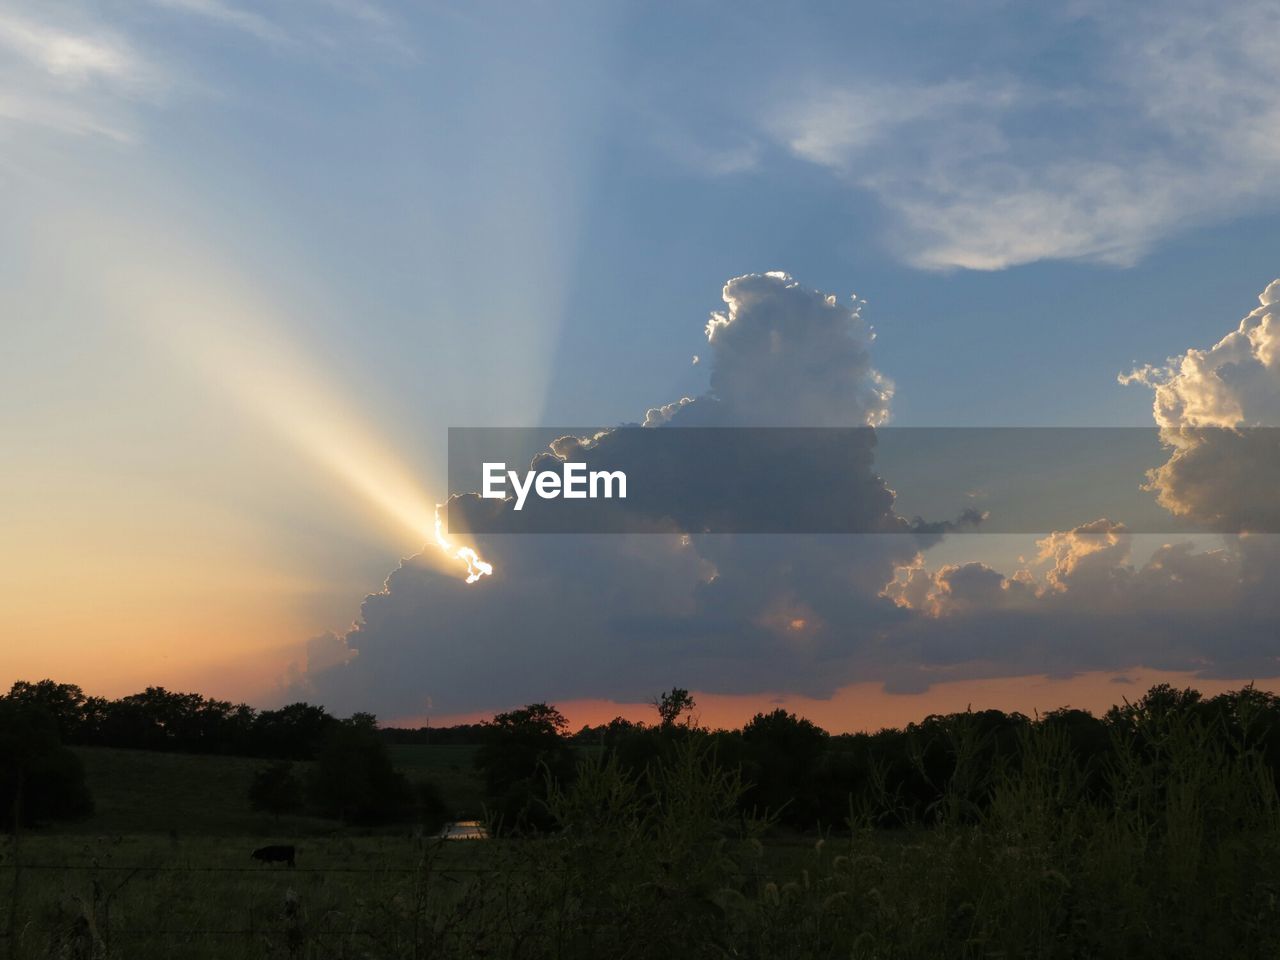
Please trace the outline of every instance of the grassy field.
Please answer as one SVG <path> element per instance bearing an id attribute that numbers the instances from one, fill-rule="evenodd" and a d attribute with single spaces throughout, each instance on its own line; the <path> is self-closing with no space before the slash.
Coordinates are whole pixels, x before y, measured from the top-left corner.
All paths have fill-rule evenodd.
<path id="1" fill-rule="evenodd" d="M 181 836 L 293 837 L 332 833 L 341 827 L 333 821 L 295 816 L 276 818 L 251 810 L 247 794 L 254 773 L 270 762 L 254 758 L 177 754 L 95 747 L 74 749 L 84 764 L 88 786 L 96 804 L 94 816 L 58 827 L 59 832 L 96 836 L 175 833 Z M 415 745 L 391 748 L 394 764 L 412 781 L 433 781 L 458 819 L 479 817 L 482 807 L 480 782 L 471 765 L 472 747 Z M 309 765 L 296 765 L 301 774 Z"/>
<path id="2" fill-rule="evenodd" d="M 297 839 L 297 868 L 257 863 L 248 855 L 263 840 L 256 836 L 196 836 L 171 838 L 152 833 L 102 837 L 32 834 L 4 844 L 0 859 L 0 901 L 18 920 L 11 933 L 14 957 L 231 957 L 365 955 L 379 947 L 379 938 L 412 936 L 413 923 L 405 917 L 423 880 L 424 853 L 431 847 L 434 871 L 451 870 L 447 881 L 437 872 L 432 894 L 448 897 L 483 865 L 484 843 L 440 843 L 404 835 L 304 837 Z M 290 947 L 302 936 L 313 947 L 303 954 Z M 342 947 L 342 954 L 329 954 L 329 947 Z"/>
<path id="3" fill-rule="evenodd" d="M 273 821 L 249 810 L 243 793 L 259 761 L 112 751 L 83 752 L 100 810 L 72 830 L 34 830 L 0 842 L 0 957 L 78 960 L 453 958 L 759 960 L 1035 958 L 1039 960 L 1188 960 L 1280 957 L 1280 798 L 1269 770 L 1254 752 L 1236 753 L 1174 728 L 1159 739 L 1159 764 L 1119 761 L 1108 773 L 1109 800 L 1091 802 L 1053 734 L 1035 733 L 1019 767 L 992 778 L 983 809 L 966 803 L 968 776 L 952 777 L 933 821 L 904 830 L 859 828 L 780 844 L 764 824 L 739 816 L 739 773 L 713 764 L 713 748 L 695 738 L 680 743 L 639 781 L 605 758 L 581 766 L 573 783 L 551 792 L 546 803 L 562 832 L 541 838 L 448 843 L 403 826 L 378 832 L 351 831 L 325 821 Z M 396 760 L 413 777 L 450 773 L 467 789 L 468 754 L 457 747 L 401 749 Z M 266 842 L 296 843 L 297 867 L 257 863 L 249 853 Z"/>
<path id="4" fill-rule="evenodd" d="M 475 819 L 481 816 L 483 807 L 482 782 L 473 767 L 473 759 L 476 747 L 463 745 L 394 745 L 390 747 L 391 758 L 396 767 L 412 781 L 430 781 L 436 785 L 446 803 L 454 813 L 455 819 Z"/>

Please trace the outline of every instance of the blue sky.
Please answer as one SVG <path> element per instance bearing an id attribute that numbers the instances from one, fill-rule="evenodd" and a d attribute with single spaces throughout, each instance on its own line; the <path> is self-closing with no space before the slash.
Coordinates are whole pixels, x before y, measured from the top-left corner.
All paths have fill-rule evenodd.
<path id="1" fill-rule="evenodd" d="M 300 635 L 341 629 L 399 556 L 418 549 L 421 523 L 370 525 L 361 500 L 292 453 L 278 426 L 306 403 L 331 404 L 431 497 L 443 490 L 446 427 L 639 420 L 648 407 L 707 391 L 705 322 L 730 277 L 782 269 L 808 288 L 868 300 L 861 316 L 875 328 L 874 365 L 895 383 L 891 422 L 900 425 L 1152 425 L 1151 391 L 1117 383 L 1117 374 L 1218 341 L 1275 275 L 1280 228 L 1280 11 L 1274 3 L 820 4 L 784 11 L 771 4 L 391 4 L 349 0 L 248 4 L 229 0 L 17 1 L 0 7 L 0 304 L 11 349 L 0 363 L 12 462 L 5 510 L 17 532 L 38 542 L 10 576 L 39 593 L 88 524 L 104 523 L 103 542 L 136 536 L 137 547 L 96 561 L 167 569 L 173 541 L 219 533 L 201 564 L 294 571 L 301 583 L 250 601 L 210 644 L 269 620 L 270 656 L 283 660 Z M 224 397 L 258 391 L 281 357 L 309 385 L 264 422 L 229 413 Z M 8 618 L 72 658 L 78 648 L 32 604 Z M 175 669 L 176 680 L 201 681 L 223 669 L 214 655 Z M 211 353 L 209 335 L 235 376 L 192 373 Z M 201 314 L 179 337 L 167 311 L 182 301 Z M 181 622 L 177 609 L 154 624 L 157 637 Z M 118 609 L 132 609 L 146 591 L 132 586 Z"/>

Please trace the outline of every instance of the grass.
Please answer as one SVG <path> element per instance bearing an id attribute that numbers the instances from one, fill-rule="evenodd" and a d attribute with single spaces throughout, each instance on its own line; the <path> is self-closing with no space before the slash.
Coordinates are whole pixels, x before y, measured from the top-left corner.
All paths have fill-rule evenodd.
<path id="1" fill-rule="evenodd" d="M 965 793 L 976 781 L 959 770 L 929 825 L 887 832 L 859 825 L 803 845 L 760 842 L 766 826 L 737 814 L 743 786 L 736 771 L 718 768 L 708 745 L 692 737 L 637 779 L 604 755 L 584 761 L 573 784 L 553 792 L 549 803 L 564 832 L 550 838 L 449 844 L 410 834 L 298 836 L 298 869 L 250 862 L 260 832 L 201 836 L 263 823 L 241 807 L 211 809 L 235 800 L 255 761 L 101 752 L 91 776 L 115 780 L 97 821 L 140 828 L 117 836 L 36 832 L 0 847 L 0 910 L 9 922 L 1 941 L 10 958 L 238 960 L 242 958 L 577 958 L 812 960 L 893 960 L 1265 958 L 1280 956 L 1280 803 L 1271 771 L 1253 749 L 1221 746 L 1192 724 L 1166 724 L 1123 747 L 1106 770 L 1107 801 L 1091 798 L 1065 738 L 1049 730 L 1029 730 L 1020 767 L 993 773 L 977 807 Z M 407 770 L 467 770 L 462 756 L 418 750 L 397 758 Z M 169 837 L 161 825 L 177 818 L 187 829 Z"/>
<path id="2" fill-rule="evenodd" d="M 332 942 L 368 949 L 390 926 L 382 915 L 384 909 L 395 911 L 401 898 L 412 896 L 426 841 L 399 835 L 301 838 L 298 842 L 298 869 L 256 863 L 248 855 L 261 840 L 254 837 L 198 837 L 170 839 L 153 833 L 106 838 L 65 835 L 29 835 L 0 849 L 0 900 L 21 919 L 15 924 L 13 957 L 33 957 L 211 958 L 330 955 L 319 951 Z M 455 872 L 449 890 L 483 863 L 481 843 L 453 843 L 434 847 Z M 301 933 L 315 946 L 306 953 L 289 953 L 288 941 Z M 24 865 L 18 875 L 11 869 L 16 860 Z M 295 904 L 297 917 L 286 915 Z"/>
<path id="3" fill-rule="evenodd" d="M 73 748 L 84 765 L 88 787 L 96 803 L 93 816 L 57 829 L 81 835 L 177 834 L 183 836 L 292 837 L 331 833 L 339 829 L 337 822 L 312 817 L 288 816 L 277 819 L 251 809 L 248 800 L 249 785 L 255 772 L 271 761 L 254 758 L 183 754 L 98 747 Z M 447 745 L 410 745 L 391 747 L 392 762 L 412 781 L 432 781 L 458 819 L 479 817 L 482 811 L 481 782 L 470 764 L 474 747 Z M 306 772 L 307 763 L 298 763 L 299 772 Z"/>
<path id="4" fill-rule="evenodd" d="M 85 767 L 87 785 L 96 805 L 93 816 L 58 829 L 85 835 L 176 834 L 183 836 L 262 836 L 307 834 L 333 829 L 333 822 L 305 817 L 283 817 L 278 821 L 249 807 L 248 794 L 251 778 L 267 761 L 251 758 L 195 755 L 95 747 L 74 749 Z"/>
<path id="5" fill-rule="evenodd" d="M 402 745 L 391 745 L 389 751 L 394 765 L 412 781 L 429 781 L 435 784 L 456 819 L 478 819 L 483 813 L 483 783 L 473 766 L 473 758 L 477 747 L 468 745 Z"/>

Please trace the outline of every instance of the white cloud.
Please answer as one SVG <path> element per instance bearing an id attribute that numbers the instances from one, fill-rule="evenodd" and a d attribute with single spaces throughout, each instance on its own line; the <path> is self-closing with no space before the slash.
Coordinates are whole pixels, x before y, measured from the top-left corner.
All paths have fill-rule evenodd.
<path id="1" fill-rule="evenodd" d="M 1275 4 L 1238 3 L 1122 7 L 1101 4 L 1082 16 L 1099 39 L 1071 84 L 1046 85 L 1027 74 L 1015 85 L 999 74 L 941 83 L 884 85 L 845 81 L 782 95 L 782 105 L 763 121 L 767 131 L 796 156 L 820 165 L 875 195 L 891 214 L 891 241 L 905 260 L 923 268 L 998 269 L 1044 259 L 1081 259 L 1117 265 L 1131 265 L 1161 240 L 1185 227 L 1280 203 L 1280 14 Z"/>
<path id="2" fill-rule="evenodd" d="M 155 5 L 199 16 L 242 32 L 262 41 L 272 44 L 288 45 L 293 42 L 289 34 L 274 23 L 257 12 L 240 8 L 220 0 L 152 0 Z"/>
<path id="3" fill-rule="evenodd" d="M 163 83 L 162 72 L 119 33 L 96 24 L 92 19 L 65 12 L 57 23 L 14 13 L 0 13 L 0 125 L 53 131 L 60 135 L 96 136 L 120 142 L 133 140 L 133 103 L 154 96 Z"/>
<path id="4" fill-rule="evenodd" d="M 1041 538 L 1036 563 L 1008 577 L 981 563 L 952 564 L 930 571 L 922 553 L 900 566 L 883 596 L 924 617 L 904 630 L 904 639 L 918 646 L 923 663 L 941 659 L 954 665 L 986 658 L 985 670 L 1103 669 L 1137 664 L 1199 670 L 1223 676 L 1266 675 L 1276 670 L 1275 637 L 1280 611 L 1277 571 L 1280 567 L 1280 536 L 1251 534 L 1224 536 L 1220 547 L 1204 550 L 1189 542 L 1161 543 L 1141 565 L 1133 560 L 1134 538 L 1121 522 L 1103 518 Z M 1161 367 L 1144 367 L 1119 379 L 1153 388 L 1153 417 L 1170 452 L 1170 460 L 1150 474 L 1150 485 L 1166 508 L 1177 514 L 1238 529 L 1280 530 L 1280 514 L 1275 497 L 1280 459 L 1272 431 L 1253 432 L 1239 428 L 1280 426 L 1280 279 L 1269 284 L 1259 297 L 1260 305 L 1211 348 L 1188 350 Z"/>
<path id="5" fill-rule="evenodd" d="M 1009 574 L 979 561 L 928 569 L 923 551 L 937 539 L 908 536 L 476 536 L 480 552 L 495 565 L 495 574 L 470 587 L 417 559 L 407 560 L 364 605 L 356 629 L 322 647 L 336 656 L 288 678 L 295 688 L 343 711 L 375 703 L 390 715 L 413 713 L 428 695 L 445 713 L 501 708 L 534 698 L 642 697 L 675 681 L 706 690 L 731 693 L 788 692 L 822 695 L 853 681 L 880 680 L 895 689 L 918 689 L 944 677 L 988 677 L 1152 667 L 1239 677 L 1273 675 L 1280 594 L 1275 588 L 1280 537 L 1234 537 L 1215 550 L 1184 543 L 1158 544 L 1144 563 L 1135 561 L 1134 536 L 1117 520 L 1099 519 L 1043 537 L 1035 561 Z M 711 387 L 707 394 L 649 410 L 650 425 L 694 426 L 867 423 L 887 412 L 889 394 L 870 360 L 871 336 L 858 310 L 774 273 L 734 278 L 723 289 L 727 308 L 708 323 Z M 838 491 L 844 501 L 892 518 L 892 495 L 869 468 Z M 814 472 L 788 461 L 782 471 L 802 479 L 794 490 L 780 481 L 777 494 L 812 497 Z M 632 431 L 605 435 L 592 449 L 619 458 Z M 1246 324 L 1247 332 L 1264 326 L 1260 313 Z"/>
<path id="6" fill-rule="evenodd" d="M 1164 443 L 1171 452 L 1169 461 L 1150 473 L 1150 488 L 1156 492 L 1159 502 L 1173 513 L 1231 529 L 1280 530 L 1280 510 L 1274 493 L 1280 473 L 1280 452 L 1275 449 L 1274 431 L 1253 431 L 1238 428 L 1280 427 L 1280 280 L 1275 280 L 1259 296 L 1260 306 L 1245 316 L 1233 330 L 1208 349 L 1191 348 L 1162 367 L 1144 367 L 1119 377 L 1121 382 L 1143 384 L 1153 389 L 1153 415 Z"/>
<path id="7" fill-rule="evenodd" d="M 75 83 L 80 83 L 102 78 L 127 81 L 138 76 L 142 70 L 134 55 L 123 42 L 110 36 L 71 32 L 8 14 L 0 14 L 0 46 L 21 57 L 51 76 Z"/>
<path id="8" fill-rule="evenodd" d="M 856 174 L 862 167 L 876 168 L 879 164 L 867 154 L 898 137 L 927 135 L 938 128 L 939 120 L 946 117 L 965 119 L 967 152 L 992 149 L 999 137 L 993 118 L 1018 99 L 1014 86 L 999 88 L 966 82 L 951 82 L 933 85 L 905 85 L 896 87 L 874 84 L 821 88 L 783 109 L 767 121 L 772 133 L 795 154 L 814 163 Z"/>
<path id="9" fill-rule="evenodd" d="M 408 560 L 388 579 L 385 591 L 365 599 L 359 624 L 344 639 L 352 660 L 287 678 L 298 691 L 316 690 L 334 709 L 378 699 L 391 713 L 411 712 L 424 696 L 451 712 L 504 706 L 526 697 L 644 696 L 670 682 L 673 674 L 698 688 L 731 691 L 789 688 L 823 693 L 851 675 L 851 662 L 881 628 L 905 614 L 879 594 L 895 568 L 931 537 L 691 536 L 687 535 L 577 536 L 476 536 L 478 549 L 495 567 L 494 575 L 469 586 L 417 559 Z M 803 287 L 784 273 L 734 277 L 722 289 L 726 307 L 707 324 L 711 386 L 707 394 L 650 409 L 645 420 L 652 428 L 704 426 L 856 425 L 884 418 L 891 394 L 871 362 L 871 335 L 856 301 L 847 303 Z M 842 501 L 876 517 L 891 517 L 892 496 L 872 471 L 869 452 L 857 477 L 847 456 L 826 467 L 838 472 Z M 625 463 L 632 432 L 611 433 L 573 458 L 601 455 Z M 778 464 L 776 498 L 788 495 L 789 483 L 813 482 L 803 464 Z M 737 510 L 771 510 L 772 501 L 734 505 Z"/>
<path id="10" fill-rule="evenodd" d="M 845 426 L 878 425 L 888 418 L 894 385 L 872 366 L 870 350 L 875 335 L 861 316 L 861 302 L 841 303 L 836 297 L 805 289 L 783 272 L 734 277 L 722 289 L 727 310 L 713 315 L 706 326 L 712 364 L 711 389 L 717 400 L 731 411 L 736 424 L 755 426 Z"/>

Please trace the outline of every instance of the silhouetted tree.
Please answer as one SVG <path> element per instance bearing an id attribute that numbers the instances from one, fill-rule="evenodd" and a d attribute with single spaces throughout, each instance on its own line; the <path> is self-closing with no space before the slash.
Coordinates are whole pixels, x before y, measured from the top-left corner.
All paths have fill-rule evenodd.
<path id="1" fill-rule="evenodd" d="M 485 779 L 485 802 L 495 828 L 503 832 L 515 832 L 527 829 L 549 829 L 553 824 L 544 806 L 547 776 L 563 782 L 571 778 L 574 762 L 573 750 L 564 737 L 568 722 L 558 709 L 545 703 L 535 703 L 518 710 L 496 715 L 486 727 L 484 742 L 475 754 L 474 763 Z"/>
<path id="2" fill-rule="evenodd" d="M 87 698 L 80 687 L 72 684 L 58 683 L 48 678 L 34 683 L 19 680 L 13 684 L 7 696 L 10 701 L 44 710 L 54 721 L 61 743 L 66 744 L 79 742 L 84 722 L 84 709 Z"/>
<path id="3" fill-rule="evenodd" d="M 372 714 L 357 714 L 349 720 L 338 722 L 329 729 L 322 740 L 309 784 L 308 797 L 320 813 L 346 822 L 368 824 L 389 822 L 406 815 L 412 803 L 411 790 L 405 777 L 394 769 L 386 745 L 379 735 Z"/>
<path id="4" fill-rule="evenodd" d="M 85 816 L 92 812 L 93 804 L 85 782 L 83 767 L 78 757 L 60 742 L 56 719 L 46 709 L 18 700 L 0 699 L 0 822 L 11 828 L 17 823 L 31 823 L 49 819 L 69 819 Z"/>
<path id="5" fill-rule="evenodd" d="M 779 708 L 767 714 L 757 713 L 743 728 L 742 735 L 745 751 L 745 778 L 750 785 L 744 800 L 762 811 L 779 812 L 784 821 L 802 827 L 814 826 L 819 816 L 820 801 L 815 790 L 814 769 L 827 748 L 828 734 L 810 721 Z"/>
<path id="6" fill-rule="evenodd" d="M 256 755 L 294 759 L 313 759 L 326 737 L 340 721 L 321 707 L 300 701 L 274 710 L 266 710 L 257 714 L 252 726 L 253 751 Z"/>
<path id="7" fill-rule="evenodd" d="M 252 809 L 270 814 L 275 817 L 300 811 L 303 804 L 303 783 L 294 771 L 293 764 L 288 761 L 281 761 L 260 769 L 254 774 L 249 791 L 249 799 Z"/>
<path id="8" fill-rule="evenodd" d="M 676 687 L 654 698 L 651 702 L 659 714 L 660 723 L 665 729 L 674 726 L 683 715 L 688 723 L 692 721 L 691 712 L 696 705 L 696 701 L 688 690 Z"/>
<path id="9" fill-rule="evenodd" d="M 438 833 L 453 817 L 454 813 L 446 803 L 437 786 L 429 781 L 419 781 L 413 787 L 417 808 L 418 822 L 422 824 L 424 831 L 430 834 Z"/>

